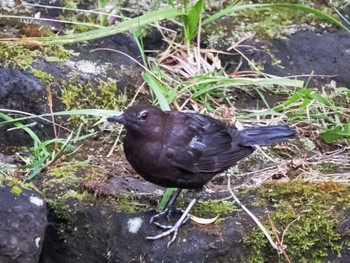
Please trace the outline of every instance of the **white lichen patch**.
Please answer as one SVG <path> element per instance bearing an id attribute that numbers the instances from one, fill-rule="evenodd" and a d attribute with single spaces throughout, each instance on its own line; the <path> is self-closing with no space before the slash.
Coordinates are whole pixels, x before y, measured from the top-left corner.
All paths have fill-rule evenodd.
<path id="1" fill-rule="evenodd" d="M 143 219 L 139 217 L 137 217 L 129 219 L 127 223 L 128 231 L 131 233 L 136 234 L 140 228 L 143 222 Z"/>
<path id="2" fill-rule="evenodd" d="M 36 239 L 34 240 L 37 248 L 41 247 L 40 246 L 40 242 L 41 238 L 40 237 L 36 237 L 38 238 L 34 238 Z"/>
<path id="3" fill-rule="evenodd" d="M 71 68 L 87 74 L 101 74 L 102 72 L 102 67 L 91 61 L 83 60 L 79 60 L 81 61 L 68 61 L 64 64 L 67 66 Z"/>
<path id="4" fill-rule="evenodd" d="M 29 201 L 34 204 L 38 206 L 43 206 L 44 202 L 43 199 L 40 198 L 35 196 L 30 196 Z"/>

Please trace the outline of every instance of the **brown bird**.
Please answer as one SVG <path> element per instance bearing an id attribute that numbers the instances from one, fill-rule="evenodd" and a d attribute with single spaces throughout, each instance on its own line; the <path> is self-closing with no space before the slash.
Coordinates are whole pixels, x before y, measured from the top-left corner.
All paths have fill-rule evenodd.
<path id="1" fill-rule="evenodd" d="M 127 132 L 124 142 L 124 151 L 127 159 L 136 172 L 148 181 L 161 186 L 178 188 L 163 211 L 151 218 L 151 223 L 160 216 L 169 212 L 181 190 L 182 189 L 195 189 L 197 194 L 178 221 L 172 226 L 165 226 L 155 222 L 159 226 L 168 230 L 156 236 L 146 238 L 153 240 L 172 234 L 173 236 L 168 246 L 175 240 L 178 230 L 188 220 L 188 214 L 199 198 L 202 187 L 216 175 L 226 170 L 254 151 L 254 145 L 265 145 L 275 143 L 284 142 L 295 136 L 295 131 L 285 125 L 257 127 L 240 130 L 208 116 L 197 113 L 192 113 L 176 111 L 162 111 L 154 106 L 146 105 L 136 105 L 128 108 L 122 115 L 108 117 L 108 121 L 122 123 L 125 127 Z"/>

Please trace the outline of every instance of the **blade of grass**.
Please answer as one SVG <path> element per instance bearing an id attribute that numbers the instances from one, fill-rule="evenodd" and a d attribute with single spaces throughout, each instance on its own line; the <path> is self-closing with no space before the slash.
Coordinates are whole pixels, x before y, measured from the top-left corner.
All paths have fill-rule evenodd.
<path id="1" fill-rule="evenodd" d="M 166 110 L 170 110 L 169 103 L 164 95 L 167 91 L 166 87 L 165 87 L 153 76 L 148 72 L 144 72 L 143 75 L 144 80 L 146 81 L 150 88 L 154 93 L 157 99 L 161 109 L 165 111 Z"/>
<path id="2" fill-rule="evenodd" d="M 190 9 L 190 10 L 188 14 L 188 22 L 189 32 L 189 36 L 186 36 L 188 43 L 196 36 L 198 29 L 199 23 L 200 17 L 201 19 L 201 14 L 204 8 L 205 2 L 204 0 L 198 0 Z"/>
<path id="3" fill-rule="evenodd" d="M 28 127 L 17 121 L 11 117 L 7 115 L 0 112 L 0 118 L 1 118 L 7 121 L 4 122 L 9 122 L 16 126 L 18 128 L 22 128 L 32 139 L 35 147 L 41 143 L 41 141 L 37 135 Z M 48 154 L 48 151 L 45 149 L 42 150 L 46 153 L 44 154 Z M 0 126 L 1 128 L 1 124 L 0 122 Z"/>
<path id="4" fill-rule="evenodd" d="M 164 209 L 172 195 L 176 190 L 176 188 L 167 188 L 162 198 L 157 207 L 157 210 L 160 211 Z"/>
<path id="5" fill-rule="evenodd" d="M 162 110 L 166 111 L 170 109 L 169 104 L 164 94 L 165 93 L 167 92 L 167 88 L 160 84 L 160 83 L 157 79 L 148 72 L 143 72 L 143 77 L 149 86 L 150 88 L 154 93 Z M 176 188 L 167 188 L 160 202 L 157 207 L 157 211 L 164 209 L 169 200 Z"/>
<path id="6" fill-rule="evenodd" d="M 295 4 L 286 3 L 280 4 L 255 4 L 237 5 L 239 1 L 235 1 L 232 5 L 213 15 L 204 20 L 203 19 L 202 25 L 209 23 L 222 16 L 231 13 L 250 8 L 287 8 L 304 11 L 304 12 L 313 14 L 343 29 L 349 33 L 350 33 L 350 29 L 348 28 L 335 18 L 321 11 L 307 6 Z"/>
<path id="7" fill-rule="evenodd" d="M 17 122 L 19 121 L 31 119 L 41 117 L 55 116 L 76 115 L 88 115 L 100 117 L 105 117 L 113 115 L 119 115 L 122 113 L 119 111 L 111 110 L 91 109 L 72 110 L 57 112 L 50 113 L 39 115 L 32 115 L 24 117 L 16 118 L 17 119 L 10 118 L 8 119 L 4 118 L 1 112 L 11 112 L 11 110 L 4 109 L 0 109 L 0 117 L 6 120 L 1 122 L 0 123 L 0 127 L 2 127 L 11 123 Z"/>
<path id="8" fill-rule="evenodd" d="M 45 161 L 47 158 L 48 157 L 42 157 L 42 158 L 30 164 L 26 165 L 19 165 L 18 168 L 21 169 L 28 169 L 35 168 L 39 166 L 40 166 L 41 170 L 43 167 L 41 166 Z"/>
<path id="9" fill-rule="evenodd" d="M 43 167 L 39 166 L 30 173 L 28 175 L 23 181 L 24 183 L 33 178 L 42 171 Z"/>
<path id="10" fill-rule="evenodd" d="M 114 35 L 118 33 L 125 32 L 135 29 L 141 26 L 146 26 L 157 21 L 171 18 L 176 17 L 183 14 L 183 13 L 174 8 L 166 8 L 150 12 L 140 16 L 121 22 L 116 25 L 111 26 L 103 28 L 93 30 L 86 32 L 61 36 L 44 37 L 32 38 L 4 38 L 0 41 L 15 41 L 23 43 L 42 45 L 61 44 L 68 44 L 81 42 L 85 41 L 89 41 L 112 35 Z"/>
<path id="11" fill-rule="evenodd" d="M 202 85 L 206 87 L 204 88 L 198 89 L 194 92 L 193 97 L 196 97 L 209 92 L 216 89 L 233 86 L 233 87 L 244 86 L 254 86 L 258 85 L 265 86 L 270 86 L 274 85 L 283 86 L 296 87 L 300 88 L 303 87 L 304 83 L 303 81 L 286 79 L 274 78 L 269 79 L 261 78 L 256 79 L 248 78 L 201 78 L 201 80 L 197 82 L 193 82 L 187 86 L 187 88 L 196 87 L 194 86 Z M 213 83 L 213 85 L 207 85 Z M 204 85 L 203 84 L 208 84 Z"/>

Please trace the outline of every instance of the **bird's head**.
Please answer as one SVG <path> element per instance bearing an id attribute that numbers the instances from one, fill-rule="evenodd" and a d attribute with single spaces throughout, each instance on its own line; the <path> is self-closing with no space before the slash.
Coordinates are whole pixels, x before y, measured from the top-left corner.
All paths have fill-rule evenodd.
<path id="1" fill-rule="evenodd" d="M 124 125 L 127 131 L 128 132 L 133 134 L 133 136 L 141 137 L 142 136 L 148 137 L 153 136 L 159 136 L 163 132 L 163 128 L 165 124 L 166 120 L 166 114 L 162 111 L 154 106 L 148 105 L 138 104 L 140 105 L 135 105 L 128 108 L 125 111 L 122 115 L 108 117 L 107 120 L 111 122 L 117 122 Z"/>

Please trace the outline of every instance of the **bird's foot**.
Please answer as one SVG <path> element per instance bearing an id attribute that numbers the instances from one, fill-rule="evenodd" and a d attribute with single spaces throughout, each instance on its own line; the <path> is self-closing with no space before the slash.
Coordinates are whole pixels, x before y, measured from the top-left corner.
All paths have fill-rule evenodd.
<path id="1" fill-rule="evenodd" d="M 152 223 L 160 228 L 165 229 L 169 229 L 173 228 L 173 225 L 168 225 L 162 224 L 158 222 L 154 222 L 156 221 L 152 222 Z M 181 223 L 180 227 L 185 224 L 186 224 L 188 220 L 191 217 L 187 216 Z"/>
<path id="2" fill-rule="evenodd" d="M 164 215 L 166 215 L 166 216 L 169 222 L 170 218 L 170 215 L 176 211 L 182 211 L 182 209 L 180 209 L 173 207 L 167 207 L 158 213 L 154 215 L 150 218 L 150 222 L 151 224 L 153 223 L 157 225 L 160 223 L 155 222 L 156 219 Z"/>
<path id="3" fill-rule="evenodd" d="M 155 224 L 159 227 L 164 229 L 168 229 L 168 230 L 160 234 L 159 235 L 146 237 L 146 239 L 151 240 L 156 240 L 172 234 L 173 235 L 170 241 L 168 242 L 167 247 L 169 247 L 171 243 L 173 243 L 176 238 L 178 232 L 182 225 L 184 225 L 188 220 L 190 218 L 189 213 L 192 208 L 200 197 L 201 189 L 197 189 L 196 194 L 196 196 L 192 199 L 190 203 L 180 218 L 175 224 L 174 226 L 163 225 L 157 222 L 154 222 L 155 219 L 165 214 L 167 214 L 169 220 L 169 212 L 171 213 L 172 211 L 177 210 L 172 206 L 181 190 L 181 189 L 177 191 L 177 192 L 172 198 L 165 209 L 151 218 L 150 222 Z"/>
<path id="4" fill-rule="evenodd" d="M 146 239 L 151 240 L 155 240 L 160 239 L 164 237 L 172 234 L 173 235 L 170 241 L 168 242 L 167 247 L 169 247 L 171 243 L 173 243 L 175 240 L 178 232 L 182 225 L 186 223 L 189 217 L 190 216 L 185 216 L 187 217 L 182 217 L 178 220 L 174 226 L 163 225 L 158 223 L 159 222 L 154 222 L 157 226 L 162 228 L 164 229 L 168 229 L 168 230 L 158 235 L 154 236 L 150 236 L 146 237 Z"/>

